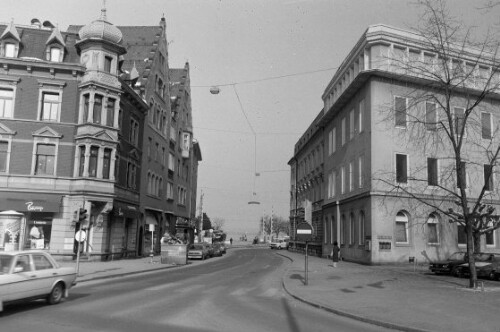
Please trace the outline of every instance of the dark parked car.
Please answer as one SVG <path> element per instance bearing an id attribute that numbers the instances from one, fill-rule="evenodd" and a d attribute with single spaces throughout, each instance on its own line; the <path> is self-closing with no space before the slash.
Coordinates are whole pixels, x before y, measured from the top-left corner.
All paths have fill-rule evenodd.
<path id="1" fill-rule="evenodd" d="M 500 270 L 500 255 L 498 254 L 484 253 L 477 256 L 475 262 L 477 277 L 484 277 L 492 279 L 496 279 L 496 272 Z M 456 275 L 460 277 L 466 277 L 471 273 L 467 262 L 458 266 Z"/>
<path id="2" fill-rule="evenodd" d="M 213 252 L 213 256 L 219 256 L 219 257 L 223 255 L 222 248 L 221 249 L 221 244 L 219 242 L 215 242 L 212 244 Z"/>
<path id="3" fill-rule="evenodd" d="M 456 252 L 446 259 L 447 260 L 441 261 L 431 262 L 429 266 L 430 271 L 436 274 L 450 274 L 455 275 L 457 271 L 458 266 L 467 262 L 467 254 L 464 252 Z"/>

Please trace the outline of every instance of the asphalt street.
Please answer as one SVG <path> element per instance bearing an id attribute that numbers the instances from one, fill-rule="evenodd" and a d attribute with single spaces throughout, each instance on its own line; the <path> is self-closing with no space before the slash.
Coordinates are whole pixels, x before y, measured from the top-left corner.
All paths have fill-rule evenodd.
<path id="1" fill-rule="evenodd" d="M 251 249 L 237 251 L 223 258 L 214 258 L 202 264 L 176 269 L 167 269 L 115 279 L 107 279 L 85 282 L 71 290 L 70 297 L 58 306 L 48 306 L 42 301 L 10 306 L 0 318 L 1 331 L 158 331 L 308 331 L 384 331 L 385 329 L 347 318 L 309 306 L 290 297 L 282 288 L 282 277 L 289 264 L 287 259 L 268 250 Z"/>

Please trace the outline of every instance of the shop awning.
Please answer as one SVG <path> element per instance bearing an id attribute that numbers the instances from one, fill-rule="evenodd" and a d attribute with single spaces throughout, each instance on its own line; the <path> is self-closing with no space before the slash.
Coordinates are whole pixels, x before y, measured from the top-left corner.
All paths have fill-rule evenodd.
<path id="1" fill-rule="evenodd" d="M 43 193 L 10 192 L 4 191 L 0 191 L 0 211 L 11 210 L 22 212 L 59 212 L 62 204 L 62 196 L 57 194 Z"/>

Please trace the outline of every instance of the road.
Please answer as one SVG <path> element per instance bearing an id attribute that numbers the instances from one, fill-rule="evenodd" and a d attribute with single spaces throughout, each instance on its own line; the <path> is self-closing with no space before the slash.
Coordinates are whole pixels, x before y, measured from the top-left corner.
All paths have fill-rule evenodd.
<path id="1" fill-rule="evenodd" d="M 385 331 L 385 329 L 335 315 L 302 303 L 288 296 L 281 287 L 281 278 L 289 262 L 275 251 L 267 249 L 246 249 L 235 251 L 222 258 L 214 258 L 200 264 L 125 277 L 82 283 L 74 288 L 65 302 L 55 306 L 48 306 L 42 301 L 9 306 L 0 317 L 0 328 L 1 332 L 20 331 L 62 331 L 66 332 L 79 331 L 188 331 L 192 332 L 203 331 L 293 331 Z"/>

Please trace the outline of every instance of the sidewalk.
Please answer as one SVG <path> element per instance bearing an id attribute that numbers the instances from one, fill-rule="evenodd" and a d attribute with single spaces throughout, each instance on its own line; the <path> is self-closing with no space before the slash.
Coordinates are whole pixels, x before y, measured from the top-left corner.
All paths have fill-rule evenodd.
<path id="1" fill-rule="evenodd" d="M 466 289 L 469 280 L 445 276 L 435 276 L 428 273 L 426 267 L 418 267 L 414 270 L 413 265 L 387 266 L 368 266 L 345 262 L 340 262 L 338 268 L 333 268 L 331 260 L 308 256 L 308 285 L 304 285 L 305 269 L 305 258 L 303 254 L 284 250 L 275 252 L 285 257 L 291 262 L 283 276 L 282 282 L 285 289 L 291 296 L 301 301 L 328 311 L 389 328 L 394 328 L 407 331 L 479 331 L 500 332 L 500 282 L 489 281 L 485 280 L 485 292 Z M 94 280 L 117 277 L 162 269 L 182 268 L 210 262 L 210 260 L 202 261 L 189 261 L 189 265 L 160 264 L 160 255 L 152 258 L 126 259 L 103 262 L 81 262 L 77 282 L 82 283 Z M 64 266 L 76 266 L 75 262 L 58 262 Z M 228 254 L 235 250 L 236 246 L 228 250 Z"/>
<path id="2" fill-rule="evenodd" d="M 409 331 L 481 331 L 496 332 L 500 331 L 500 282 L 485 280 L 485 292 L 466 289 L 469 279 L 461 279 L 449 276 L 436 276 L 428 273 L 426 267 L 418 267 L 414 270 L 413 265 L 389 266 L 368 266 L 345 262 L 340 262 L 337 268 L 333 268 L 332 261 L 316 257 L 308 257 L 308 285 L 304 284 L 305 268 L 305 254 L 285 251 L 278 252 L 292 261 L 283 278 L 283 286 L 290 295 L 300 300 L 332 312 L 382 326 Z"/>

